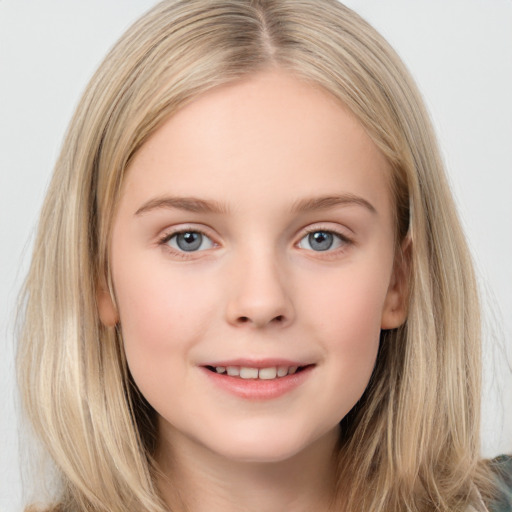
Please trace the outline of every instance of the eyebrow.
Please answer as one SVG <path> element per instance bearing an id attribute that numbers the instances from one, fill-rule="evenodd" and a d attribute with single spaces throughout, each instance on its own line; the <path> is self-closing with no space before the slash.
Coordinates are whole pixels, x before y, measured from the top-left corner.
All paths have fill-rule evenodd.
<path id="1" fill-rule="evenodd" d="M 344 194 L 325 196 L 301 199 L 292 206 L 292 212 L 297 213 L 301 213 L 311 211 L 327 209 L 339 206 L 346 206 L 355 205 L 364 207 L 373 214 L 377 214 L 376 208 L 367 200 L 359 196 L 349 193 Z"/>
<path id="2" fill-rule="evenodd" d="M 194 213 L 205 213 L 224 214 L 229 213 L 229 208 L 223 203 L 213 200 L 208 200 L 191 197 L 182 197 L 167 196 L 152 199 L 143 204 L 134 214 L 138 216 L 156 209 L 177 209 Z M 310 211 L 322 210 L 340 206 L 346 206 L 355 205 L 364 207 L 375 215 L 377 212 L 375 208 L 370 202 L 363 198 L 353 194 L 347 193 L 345 194 L 316 197 L 302 199 L 294 203 L 291 209 L 292 213 L 302 213 Z"/>
<path id="3" fill-rule="evenodd" d="M 135 215 L 140 215 L 152 210 L 165 208 L 172 209 L 177 209 L 195 213 L 209 213 L 222 214 L 228 213 L 229 210 L 227 206 L 217 201 L 211 200 L 207 200 L 191 197 L 179 197 L 165 196 L 167 197 L 154 198 L 143 204 L 135 213 Z"/>

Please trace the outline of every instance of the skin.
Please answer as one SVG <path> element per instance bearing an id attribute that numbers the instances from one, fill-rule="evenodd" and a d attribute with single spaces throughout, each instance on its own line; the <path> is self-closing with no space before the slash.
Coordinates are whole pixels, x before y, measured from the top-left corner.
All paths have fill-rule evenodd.
<path id="1" fill-rule="evenodd" d="M 363 394 L 374 366 L 381 330 L 399 326 L 405 319 L 405 274 L 396 262 L 389 165 L 357 120 L 334 98 L 326 92 L 279 70 L 268 70 L 204 94 L 166 121 L 141 148 L 129 168 L 114 223 L 110 251 L 116 307 L 105 292 L 99 295 L 100 315 L 106 326 L 120 322 L 129 367 L 140 390 L 159 414 L 159 445 L 157 457 L 165 475 L 181 489 L 181 498 L 190 511 L 225 511 L 326 510 L 334 491 L 334 456 L 339 422 Z M 214 385 L 202 364 L 237 358 L 283 358 L 313 365 L 302 384 L 276 399 L 257 400 L 238 397 Z M 207 237 L 198 251 L 180 252 L 175 231 L 202 231 Z M 308 238 L 308 231 L 335 233 L 331 249 L 320 251 Z M 214 202 L 219 211 L 189 211 L 191 204 L 175 198 L 192 198 Z M 163 475 L 159 485 L 169 504 L 173 500 L 168 481 Z M 340 196 L 344 199 L 319 202 L 318 198 Z"/>

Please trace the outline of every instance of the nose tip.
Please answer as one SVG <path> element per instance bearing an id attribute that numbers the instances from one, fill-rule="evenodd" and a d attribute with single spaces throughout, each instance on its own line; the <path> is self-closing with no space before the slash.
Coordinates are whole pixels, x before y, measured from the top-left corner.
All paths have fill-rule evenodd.
<path id="1" fill-rule="evenodd" d="M 278 272 L 274 264 L 266 266 L 259 266 L 259 269 L 245 267 L 244 271 L 240 272 L 237 279 L 232 274 L 231 285 L 231 298 L 228 303 L 226 312 L 228 322 L 235 326 L 251 326 L 257 328 L 263 328 L 269 326 L 282 327 L 293 321 L 294 315 L 294 309 L 284 282 L 285 278 L 283 274 Z"/>

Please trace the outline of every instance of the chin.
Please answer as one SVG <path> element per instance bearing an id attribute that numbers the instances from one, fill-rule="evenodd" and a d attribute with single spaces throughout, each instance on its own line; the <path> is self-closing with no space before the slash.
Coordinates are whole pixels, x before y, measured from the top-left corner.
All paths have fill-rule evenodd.
<path id="1" fill-rule="evenodd" d="M 270 431 L 262 431 L 258 432 L 253 430 L 241 429 L 241 431 L 231 432 L 224 438 L 214 445 L 212 437 L 208 441 L 207 448 L 228 460 L 241 462 L 265 464 L 270 463 L 280 463 L 306 454 L 319 443 L 319 438 L 324 436 L 307 435 L 302 432 L 295 432 L 283 429 L 274 429 Z"/>

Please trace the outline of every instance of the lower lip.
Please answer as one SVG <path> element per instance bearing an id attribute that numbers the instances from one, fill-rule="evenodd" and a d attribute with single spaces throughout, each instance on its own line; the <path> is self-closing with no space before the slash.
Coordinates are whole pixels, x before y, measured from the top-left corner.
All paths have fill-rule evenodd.
<path id="1" fill-rule="evenodd" d="M 255 400 L 271 400 L 282 396 L 297 388 L 309 378 L 315 366 L 311 365 L 295 374 L 268 380 L 262 379 L 244 379 L 237 377 L 228 376 L 227 374 L 220 374 L 211 371 L 203 367 L 201 368 L 205 373 L 209 379 L 223 390 L 244 399 Z"/>

